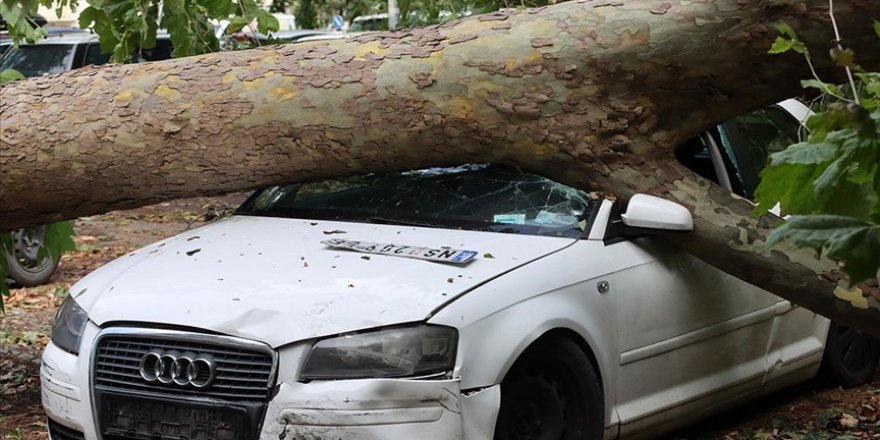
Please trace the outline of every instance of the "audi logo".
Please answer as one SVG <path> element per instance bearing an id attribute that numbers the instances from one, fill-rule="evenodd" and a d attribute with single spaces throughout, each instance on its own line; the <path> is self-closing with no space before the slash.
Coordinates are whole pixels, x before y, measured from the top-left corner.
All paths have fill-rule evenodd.
<path id="1" fill-rule="evenodd" d="M 203 388 L 208 386 L 214 381 L 216 373 L 216 366 L 210 355 L 204 355 L 189 353 L 165 352 L 163 353 L 152 351 L 144 355 L 141 359 L 139 369 L 141 377 L 149 383 L 174 384 L 181 386 L 191 386 L 197 388 Z"/>

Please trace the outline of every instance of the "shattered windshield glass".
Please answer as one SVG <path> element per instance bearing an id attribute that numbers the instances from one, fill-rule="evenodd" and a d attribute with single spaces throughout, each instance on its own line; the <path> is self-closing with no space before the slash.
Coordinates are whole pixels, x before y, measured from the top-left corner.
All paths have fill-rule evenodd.
<path id="1" fill-rule="evenodd" d="M 239 214 L 252 215 L 365 222 L 559 236 L 580 236 L 581 223 L 593 202 L 587 193 L 532 173 L 505 166 L 481 164 L 357 176 L 315 182 L 270 187 L 256 193 L 239 209 Z"/>

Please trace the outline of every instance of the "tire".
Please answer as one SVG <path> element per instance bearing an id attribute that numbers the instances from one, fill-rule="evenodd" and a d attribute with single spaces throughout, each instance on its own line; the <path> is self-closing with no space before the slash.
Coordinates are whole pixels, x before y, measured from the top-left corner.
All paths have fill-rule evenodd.
<path id="1" fill-rule="evenodd" d="M 567 339 L 554 338 L 539 341 L 528 349 L 514 365 L 501 384 L 501 403 L 494 436 L 494 440 L 599 440 L 603 438 L 604 422 L 604 403 L 601 386 L 596 373 L 589 360 L 577 344 Z"/>
<path id="2" fill-rule="evenodd" d="M 18 285 L 28 287 L 39 285 L 48 282 L 58 265 L 58 261 L 48 256 L 38 258 L 39 251 L 43 246 L 45 226 L 36 226 L 38 227 L 20 229 L 12 232 L 12 249 L 5 256 L 8 263 L 9 275 Z"/>
<path id="3" fill-rule="evenodd" d="M 880 341 L 850 328 L 832 322 L 830 326 L 825 349 L 820 370 L 820 377 L 829 384 L 846 387 L 851 387 L 867 383 L 875 378 L 880 362 Z"/>

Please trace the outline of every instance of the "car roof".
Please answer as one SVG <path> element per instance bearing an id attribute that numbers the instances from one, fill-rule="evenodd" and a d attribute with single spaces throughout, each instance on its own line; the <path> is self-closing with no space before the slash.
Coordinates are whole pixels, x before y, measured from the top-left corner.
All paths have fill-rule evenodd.
<path id="1" fill-rule="evenodd" d="M 295 30 L 280 31 L 272 33 L 272 37 L 280 39 L 298 39 L 304 37 L 316 35 L 321 35 L 328 34 L 334 31 L 325 30 L 303 29 L 299 29 Z"/>
<path id="2" fill-rule="evenodd" d="M 359 33 L 354 33 L 332 32 L 334 33 L 329 33 L 307 36 L 296 40 L 297 43 L 305 42 L 318 41 L 330 40 L 345 39 L 352 38 L 361 34 Z"/>

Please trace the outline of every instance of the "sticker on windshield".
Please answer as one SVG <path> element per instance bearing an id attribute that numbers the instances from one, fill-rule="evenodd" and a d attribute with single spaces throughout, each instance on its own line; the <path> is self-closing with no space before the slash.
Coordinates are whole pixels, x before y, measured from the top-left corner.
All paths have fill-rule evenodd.
<path id="1" fill-rule="evenodd" d="M 557 214 L 547 211 L 542 210 L 538 214 L 535 219 L 535 223 L 548 224 L 552 224 L 556 222 L 557 218 Z"/>
<path id="2" fill-rule="evenodd" d="M 525 214 L 498 214 L 493 216 L 493 222 L 495 223 L 516 224 L 520 225 L 525 224 L 526 217 Z"/>
<path id="3" fill-rule="evenodd" d="M 464 264 L 470 261 L 477 255 L 476 251 L 445 248 L 431 248 L 410 246 L 388 243 L 377 243 L 338 239 L 321 241 L 321 243 L 333 248 L 353 250 L 360 252 L 420 259 L 441 262 L 459 264 Z"/>

